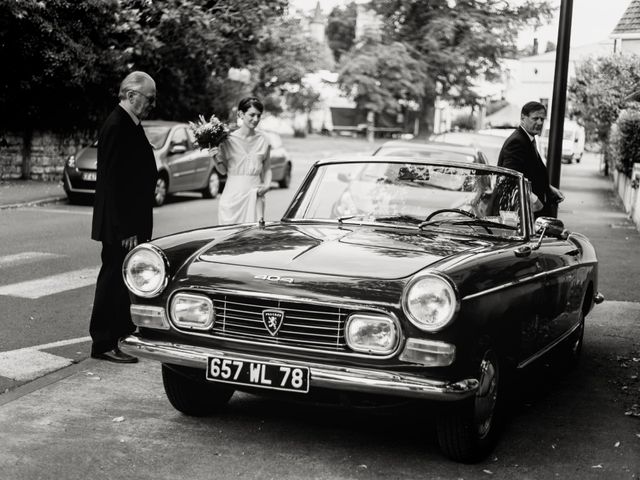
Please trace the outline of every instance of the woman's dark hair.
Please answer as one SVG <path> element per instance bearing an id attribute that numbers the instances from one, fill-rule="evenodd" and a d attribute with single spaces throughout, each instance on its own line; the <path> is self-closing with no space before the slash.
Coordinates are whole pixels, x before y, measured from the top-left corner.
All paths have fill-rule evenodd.
<path id="1" fill-rule="evenodd" d="M 264 107 L 261 101 L 256 97 L 246 97 L 239 101 L 238 107 L 238 111 L 245 113 L 252 107 L 253 107 L 261 113 L 264 111 Z"/>

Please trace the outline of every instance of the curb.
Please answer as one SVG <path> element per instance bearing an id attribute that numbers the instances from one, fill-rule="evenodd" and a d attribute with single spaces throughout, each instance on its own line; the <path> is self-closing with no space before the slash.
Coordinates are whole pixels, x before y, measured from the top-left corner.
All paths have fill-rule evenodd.
<path id="1" fill-rule="evenodd" d="M 46 204 L 59 203 L 66 200 L 66 196 L 57 196 L 55 197 L 49 197 L 41 199 L 10 204 L 0 205 L 0 210 L 12 209 L 29 206 L 37 206 Z"/>

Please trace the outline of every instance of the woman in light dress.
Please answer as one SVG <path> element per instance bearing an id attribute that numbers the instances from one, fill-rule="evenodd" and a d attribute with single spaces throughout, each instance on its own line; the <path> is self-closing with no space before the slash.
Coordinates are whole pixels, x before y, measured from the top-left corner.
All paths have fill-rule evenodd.
<path id="1" fill-rule="evenodd" d="M 270 188 L 272 176 L 270 165 L 270 144 L 266 136 L 256 130 L 264 109 L 263 104 L 255 97 L 246 97 L 239 102 L 237 114 L 241 127 L 229 134 L 226 140 L 220 144 L 216 157 L 217 167 L 221 174 L 227 173 L 227 180 L 222 194 L 219 200 L 218 217 L 218 224 L 231 224 L 251 222 L 255 222 L 264 218 L 265 201 L 265 195 Z"/>

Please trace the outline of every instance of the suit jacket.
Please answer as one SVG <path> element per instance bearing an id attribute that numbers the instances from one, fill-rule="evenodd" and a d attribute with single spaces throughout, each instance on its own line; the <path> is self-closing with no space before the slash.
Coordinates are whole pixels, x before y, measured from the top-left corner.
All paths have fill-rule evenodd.
<path id="1" fill-rule="evenodd" d="M 550 189 L 547 169 L 529 137 L 520 125 L 505 141 L 499 154 L 498 165 L 521 172 L 531 183 L 531 187 L 533 192 L 543 204 L 543 208 L 540 212 L 536 212 L 536 216 L 547 215 L 550 213 L 550 204 L 553 199 Z"/>
<path id="2" fill-rule="evenodd" d="M 141 125 L 136 125 L 129 114 L 121 106 L 116 106 L 104 123 L 99 133 L 97 153 L 97 178 L 91 235 L 92 239 L 108 243 L 116 243 L 135 234 L 140 242 L 149 240 L 152 234 L 154 194 L 157 177 L 157 170 L 153 150 Z"/>

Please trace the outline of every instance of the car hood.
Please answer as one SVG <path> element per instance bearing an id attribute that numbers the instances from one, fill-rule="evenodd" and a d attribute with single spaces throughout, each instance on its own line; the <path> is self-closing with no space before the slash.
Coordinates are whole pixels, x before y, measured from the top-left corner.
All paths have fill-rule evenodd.
<path id="1" fill-rule="evenodd" d="M 455 237 L 427 232 L 418 233 L 414 230 L 405 230 L 380 227 L 296 224 L 297 225 L 278 223 L 261 228 L 257 226 L 238 231 L 208 245 L 194 261 L 195 271 L 207 270 L 206 264 L 214 263 L 283 271 L 355 277 L 372 277 L 382 279 L 400 279 L 413 274 L 446 258 L 474 250 L 486 248 L 491 243 L 467 237 Z"/>

